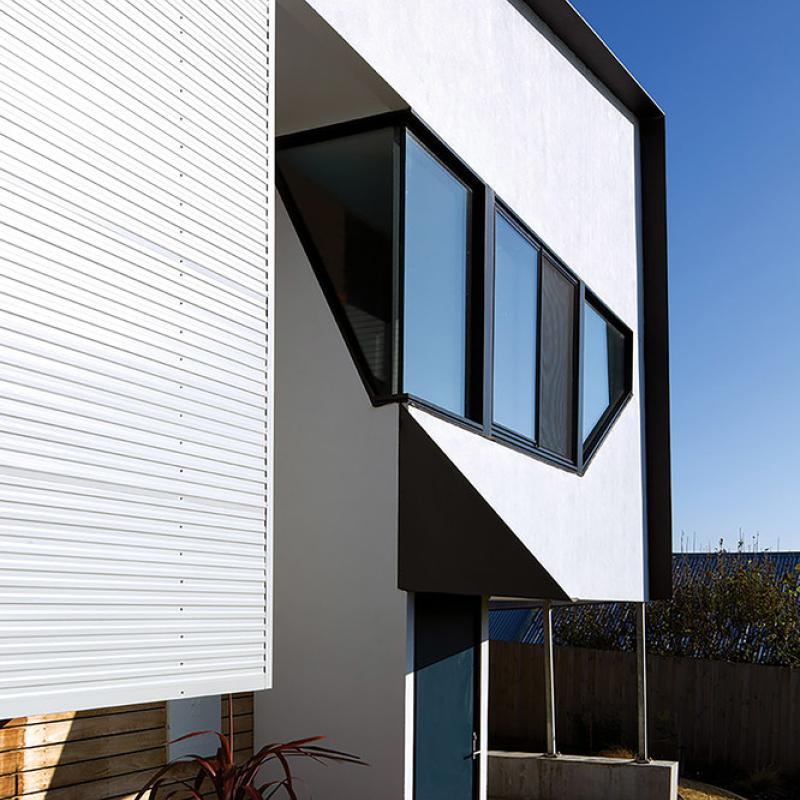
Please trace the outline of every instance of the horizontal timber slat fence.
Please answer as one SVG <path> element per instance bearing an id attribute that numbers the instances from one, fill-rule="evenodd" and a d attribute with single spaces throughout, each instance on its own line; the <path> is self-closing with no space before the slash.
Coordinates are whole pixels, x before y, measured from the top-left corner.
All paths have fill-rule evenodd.
<path id="1" fill-rule="evenodd" d="M 0 800 L 132 800 L 150 776 L 166 762 L 167 750 L 166 703 L 158 702 L 150 704 L 98 709 L 0 721 Z M 249 758 L 253 750 L 253 693 L 242 693 L 234 696 L 234 728 L 237 759 Z M 223 697 L 221 707 L 221 730 L 227 734 L 227 697 Z"/>
<path id="2" fill-rule="evenodd" d="M 648 655 L 648 686 L 650 751 L 652 757 L 681 761 L 682 767 L 708 774 L 747 775 L 768 768 L 789 776 L 800 774 L 800 669 L 662 656 Z M 635 653 L 558 646 L 555 650 L 555 680 L 558 750 L 563 753 L 588 754 L 619 747 L 636 752 L 637 733 Z M 492 640 L 490 651 L 490 683 L 489 744 L 494 749 L 542 752 L 545 746 L 545 724 L 542 646 Z"/>

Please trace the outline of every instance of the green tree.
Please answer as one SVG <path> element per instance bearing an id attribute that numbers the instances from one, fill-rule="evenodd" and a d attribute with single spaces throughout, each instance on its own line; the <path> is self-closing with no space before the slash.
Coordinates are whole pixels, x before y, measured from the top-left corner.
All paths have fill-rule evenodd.
<path id="1" fill-rule="evenodd" d="M 689 558 L 678 559 L 673 572 L 674 593 L 670 600 L 653 602 L 647 606 L 648 650 L 656 654 L 800 667 L 800 568 L 779 577 L 774 562 L 763 553 L 744 553 L 740 546 L 739 553 L 729 554 L 721 548 L 700 570 L 691 570 Z M 555 628 L 556 640 L 559 644 L 607 649 L 633 649 L 635 645 L 633 607 L 621 605 L 615 607 L 593 606 L 562 607 L 556 615 Z"/>

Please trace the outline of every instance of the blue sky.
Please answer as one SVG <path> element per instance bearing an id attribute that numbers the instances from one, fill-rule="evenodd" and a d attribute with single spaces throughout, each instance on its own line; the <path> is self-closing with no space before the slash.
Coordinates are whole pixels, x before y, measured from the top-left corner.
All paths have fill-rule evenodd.
<path id="1" fill-rule="evenodd" d="M 800 550 L 800 44 L 800 3 L 796 0 L 724 0 L 573 0 L 578 9 L 661 106 L 668 119 L 668 160 L 674 543 L 679 548 L 681 531 L 702 550 L 724 537 L 727 547 L 734 547 L 740 526 L 749 545 L 758 532 L 760 547 Z"/>

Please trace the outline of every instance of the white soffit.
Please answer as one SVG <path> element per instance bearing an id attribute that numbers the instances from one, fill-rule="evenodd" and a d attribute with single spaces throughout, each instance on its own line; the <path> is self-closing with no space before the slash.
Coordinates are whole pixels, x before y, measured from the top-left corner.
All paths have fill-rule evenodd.
<path id="1" fill-rule="evenodd" d="M 581 477 L 486 438 L 418 408 L 409 407 L 410 413 L 443 452 L 571 598 L 577 600 L 642 600 L 644 587 L 643 512 L 637 474 L 630 480 L 625 458 L 627 433 L 622 423 L 625 417 L 634 422 L 633 415 L 624 413 L 594 458 L 586 474 Z"/>
<path id="2" fill-rule="evenodd" d="M 136 4 L 119 0 L 9 0 L 0 5 L 0 545 L 0 717 L 258 689 L 270 682 L 271 350 L 267 329 L 272 287 L 267 253 L 272 223 L 270 161 L 272 118 L 269 66 L 272 0 L 145 0 Z"/>

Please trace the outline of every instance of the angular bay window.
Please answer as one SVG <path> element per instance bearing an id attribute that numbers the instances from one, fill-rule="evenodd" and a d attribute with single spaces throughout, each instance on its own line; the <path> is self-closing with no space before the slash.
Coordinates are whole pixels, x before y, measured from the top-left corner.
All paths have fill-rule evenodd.
<path id="1" fill-rule="evenodd" d="M 582 359 L 582 441 L 586 455 L 590 454 L 605 431 L 607 424 L 614 416 L 629 394 L 631 386 L 631 344 L 629 335 L 621 324 L 612 318 L 609 312 L 602 310 L 599 304 L 587 298 L 584 307 L 583 348 Z"/>
<path id="2" fill-rule="evenodd" d="M 493 423 L 532 442 L 535 438 L 536 398 L 536 356 L 539 249 L 529 237 L 503 213 L 497 213 L 495 221 L 493 396 Z"/>
<path id="3" fill-rule="evenodd" d="M 338 324 L 374 402 L 412 401 L 560 466 L 581 472 L 631 394 L 632 334 L 512 212 L 494 201 L 493 192 L 411 114 L 402 112 L 279 138 L 278 181 L 281 195 Z"/>
<path id="4" fill-rule="evenodd" d="M 347 327 L 365 363 L 373 389 L 378 395 L 391 392 L 393 255 L 396 237 L 394 230 L 394 132 L 391 127 L 376 130 L 307 143 L 282 150 L 278 159 L 281 175 L 304 222 L 306 230 L 345 318 Z"/>
<path id="5" fill-rule="evenodd" d="M 479 293 L 472 293 L 471 264 L 474 232 L 472 217 L 474 185 L 471 174 L 454 163 L 452 156 L 417 136 L 401 124 L 369 124 L 362 131 L 349 124 L 288 136 L 279 141 L 279 183 L 290 214 L 297 221 L 303 242 L 361 371 L 376 398 L 384 399 L 406 395 L 460 418 L 475 417 L 482 376 L 479 369 L 471 368 L 483 337 L 473 331 Z"/>

